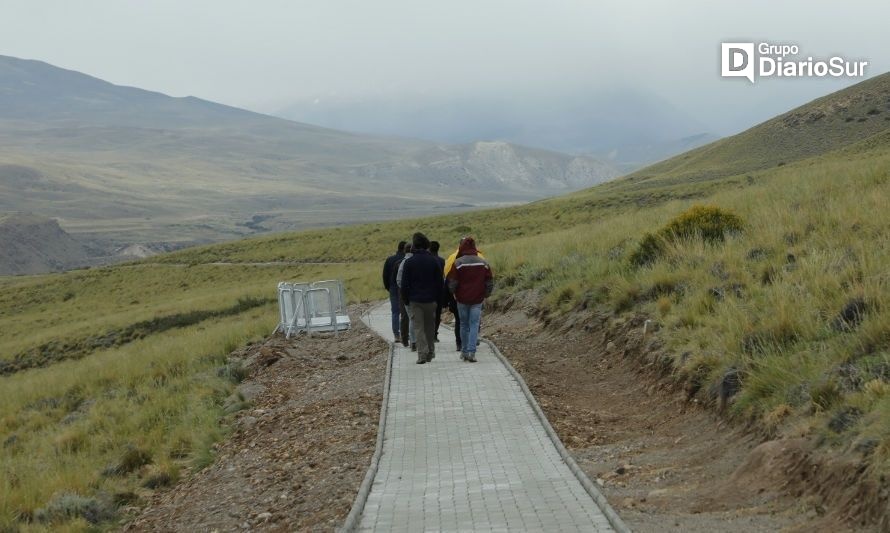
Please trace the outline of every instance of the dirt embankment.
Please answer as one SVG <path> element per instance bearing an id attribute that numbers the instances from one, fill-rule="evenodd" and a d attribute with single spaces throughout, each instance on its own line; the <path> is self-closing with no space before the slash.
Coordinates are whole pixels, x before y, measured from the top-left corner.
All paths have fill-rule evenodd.
<path id="1" fill-rule="evenodd" d="M 218 445 L 216 461 L 170 490 L 156 495 L 147 508 L 124 528 L 128 531 L 333 531 L 345 520 L 374 452 L 388 346 L 358 320 L 360 307 L 350 309 L 354 329 L 337 337 L 323 335 L 285 340 L 279 336 L 232 354 L 246 362 L 252 373 L 239 387 L 240 396 L 229 399 L 233 408 L 244 399 L 251 405 L 234 416 L 232 434 Z"/>
<path id="2" fill-rule="evenodd" d="M 504 301 L 484 317 L 484 334 L 493 340 L 523 376 L 566 446 L 591 479 L 596 480 L 616 510 L 634 531 L 889 531 L 888 487 L 868 478 L 858 457 L 826 457 L 807 439 L 771 440 L 755 428 L 730 421 L 719 413 L 717 405 L 703 406 L 669 376 L 670 368 L 659 363 L 665 354 L 656 334 L 642 335 L 645 316 L 623 320 L 584 311 L 549 325 L 537 317 L 535 300 L 527 296 Z"/>

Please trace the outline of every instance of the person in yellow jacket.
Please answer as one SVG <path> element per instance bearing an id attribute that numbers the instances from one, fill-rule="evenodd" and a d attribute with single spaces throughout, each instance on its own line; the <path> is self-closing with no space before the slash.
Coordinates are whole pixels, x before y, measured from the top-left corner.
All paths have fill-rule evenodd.
<path id="1" fill-rule="evenodd" d="M 454 329 L 456 345 L 456 350 L 462 353 L 462 343 L 460 333 L 460 320 L 456 301 L 451 293 L 446 289 L 448 299 L 447 304 L 449 310 L 454 317 Z M 447 278 L 452 269 L 460 250 L 460 247 L 466 239 L 471 237 L 466 236 L 461 238 L 456 250 L 446 258 L 443 274 L 443 278 Z M 477 255 L 481 258 L 485 259 L 481 251 L 477 249 Z"/>
<path id="2" fill-rule="evenodd" d="M 462 237 L 457 249 L 453 253 L 447 257 L 445 261 L 444 272 L 444 276 L 447 277 L 453 267 L 454 263 L 456 259 L 460 249 L 460 244 L 468 237 Z M 484 255 L 482 253 L 480 249 L 478 255 L 478 256 L 484 259 Z"/>

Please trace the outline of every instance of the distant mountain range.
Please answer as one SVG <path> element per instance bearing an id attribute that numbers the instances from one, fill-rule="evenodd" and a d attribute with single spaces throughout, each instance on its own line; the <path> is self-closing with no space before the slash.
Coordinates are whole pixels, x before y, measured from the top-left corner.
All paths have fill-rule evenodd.
<path id="1" fill-rule="evenodd" d="M 0 213 L 18 211 L 58 219 L 65 230 L 103 254 L 147 243 L 177 246 L 221 240 L 260 232 L 402 217 L 474 207 L 527 201 L 587 187 L 618 175 L 614 165 L 588 156 L 574 156 L 497 141 L 455 144 L 350 133 L 279 119 L 190 97 L 178 98 L 134 88 L 116 86 L 95 78 L 40 62 L 0 56 Z"/>
<path id="2" fill-rule="evenodd" d="M 572 86 L 565 89 L 536 90 L 519 87 L 513 93 L 484 96 L 440 98 L 427 95 L 403 95 L 399 97 L 351 98 L 323 95 L 294 102 L 276 112 L 282 117 L 349 131 L 381 133 L 428 139 L 441 142 L 460 143 L 481 138 L 494 139 L 569 153 L 584 154 L 607 160 L 625 170 L 632 170 L 718 139 L 707 127 L 656 95 L 639 88 L 630 87 L 608 90 L 582 90 Z"/>

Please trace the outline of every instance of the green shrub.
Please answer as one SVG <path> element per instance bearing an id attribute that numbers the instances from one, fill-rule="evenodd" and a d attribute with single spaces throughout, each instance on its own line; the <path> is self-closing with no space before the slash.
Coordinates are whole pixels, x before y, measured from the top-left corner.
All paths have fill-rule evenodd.
<path id="1" fill-rule="evenodd" d="M 676 238 L 689 239 L 699 237 L 708 242 L 722 242 L 727 233 L 736 233 L 742 231 L 743 223 L 740 217 L 727 210 L 712 206 L 693 206 L 669 222 L 660 232 L 665 238 L 672 240 Z"/>
<path id="2" fill-rule="evenodd" d="M 727 210 L 712 206 L 693 206 L 670 221 L 655 234 L 646 233 L 629 259 L 634 266 L 643 266 L 653 263 L 664 253 L 665 243 L 681 240 L 699 238 L 709 243 L 715 243 L 722 242 L 727 234 L 736 233 L 742 231 L 744 224 L 741 218 L 735 214 Z"/>
<path id="3" fill-rule="evenodd" d="M 655 262 L 662 253 L 664 245 L 662 240 L 654 234 L 650 233 L 646 233 L 635 251 L 631 254 L 630 259 L 631 264 L 638 266 L 644 266 Z"/>

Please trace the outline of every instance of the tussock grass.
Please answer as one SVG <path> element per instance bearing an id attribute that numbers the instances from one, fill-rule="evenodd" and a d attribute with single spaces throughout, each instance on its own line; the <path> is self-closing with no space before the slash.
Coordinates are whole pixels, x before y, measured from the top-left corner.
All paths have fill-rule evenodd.
<path id="1" fill-rule="evenodd" d="M 204 326 L 193 326 L 157 337 L 140 340 L 121 348 L 98 352 L 78 361 L 69 361 L 4 378 L 0 390 L 0 433 L 6 436 L 0 455 L 0 524 L 10 527 L 22 519 L 54 522 L 63 516 L 54 511 L 38 512 L 65 494 L 80 498 L 122 498 L 145 483 L 149 464 L 170 475 L 183 467 L 194 467 L 206 463 L 212 442 L 221 436 L 220 418 L 222 402 L 234 385 L 218 373 L 231 347 L 268 335 L 277 319 L 270 312 L 274 305 Z"/>
<path id="2" fill-rule="evenodd" d="M 225 435 L 223 401 L 244 375 L 232 373 L 225 356 L 249 341 L 267 336 L 278 320 L 277 303 L 265 303 L 276 297 L 276 281 L 344 278 L 352 301 L 376 297 L 378 267 L 369 263 L 329 268 L 314 266 L 193 266 L 147 265 L 114 267 L 56 275 L 0 279 L 0 344 L 8 361 L 12 348 L 27 351 L 49 346 L 48 352 L 64 354 L 65 346 L 83 348 L 77 359 L 52 358 L 46 367 L 20 371 L 0 378 L 0 530 L 22 526 L 40 530 L 83 530 L 114 519 L 120 506 L 141 502 L 149 490 L 162 488 L 189 471 L 213 462 L 213 444 Z M 131 332 L 122 343 L 77 344 L 80 338 L 104 339 L 109 332 Z"/>

